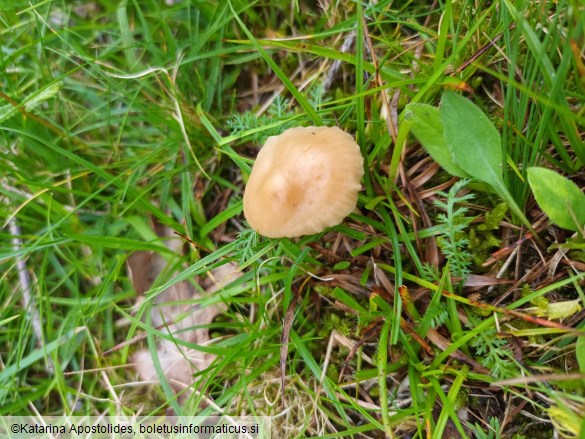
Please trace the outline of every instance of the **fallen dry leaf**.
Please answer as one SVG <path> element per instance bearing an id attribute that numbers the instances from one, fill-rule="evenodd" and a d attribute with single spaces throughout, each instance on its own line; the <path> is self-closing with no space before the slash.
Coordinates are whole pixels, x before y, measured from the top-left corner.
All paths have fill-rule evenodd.
<path id="1" fill-rule="evenodd" d="M 191 344 L 204 345 L 210 341 L 208 326 L 224 307 L 220 305 L 203 308 L 192 302 L 202 296 L 194 286 L 185 280 L 174 284 L 154 298 L 150 316 L 153 327 L 170 334 L 174 339 L 187 342 Z M 194 349 L 190 349 L 170 340 L 162 339 L 157 342 L 158 359 L 162 370 L 168 382 L 175 391 L 179 392 L 193 384 L 193 374 L 208 367 L 216 356 Z M 155 281 L 167 267 L 167 262 L 159 253 L 140 251 L 131 255 L 126 262 L 134 288 L 139 294 L 143 294 L 149 290 Z M 202 280 L 200 284 L 211 295 L 239 276 L 235 263 L 228 263 L 211 271 L 206 279 Z M 132 357 L 132 361 L 141 379 L 147 381 L 158 381 L 159 377 L 150 352 L 146 349 L 136 352 Z M 168 239 L 167 247 L 176 251 L 180 248 L 176 243 L 176 239 Z M 169 232 L 158 228 L 157 232 L 167 237 L 171 236 Z"/>

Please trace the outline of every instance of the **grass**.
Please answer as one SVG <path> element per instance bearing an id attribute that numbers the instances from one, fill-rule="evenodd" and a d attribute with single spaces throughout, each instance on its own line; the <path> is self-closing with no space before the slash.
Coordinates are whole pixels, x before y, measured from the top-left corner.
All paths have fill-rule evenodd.
<path id="1" fill-rule="evenodd" d="M 0 7 L 0 222 L 0 415 L 138 413 L 272 415 L 275 437 L 555 437 L 580 437 L 585 430 L 584 257 L 582 241 L 548 221 L 534 200 L 525 173 L 533 165 L 553 168 L 584 188 L 585 10 L 578 1 L 538 2 L 435 2 L 430 10 L 426 2 L 330 2 L 154 1 L 33 2 L 6 0 Z M 337 125 L 355 135 L 365 159 L 365 174 L 357 208 L 343 223 L 317 235 L 294 239 L 266 240 L 248 229 L 242 214 L 242 192 L 259 146 L 266 138 L 292 126 Z M 436 105 L 446 89 L 467 96 L 488 115 L 501 134 L 505 185 L 547 245 L 540 247 L 527 236 L 488 186 L 476 181 L 458 183 L 430 160 L 401 119 L 405 105 L 416 102 Z M 198 293 L 177 303 L 190 309 L 224 309 L 206 328 L 212 340 L 201 343 L 172 335 L 151 321 L 153 307 L 171 288 L 188 286 Z M 191 388 L 177 392 L 176 383 L 166 378 L 156 351 L 161 339 L 214 356 L 208 368 L 193 375 Z M 168 264 L 141 295 L 125 263 L 134 252 L 155 252 Z M 236 261 L 242 274 L 210 296 L 199 286 L 217 267 Z M 131 362 L 141 348 L 153 354 L 157 382 L 142 382 Z M 280 372 L 284 341 L 284 389 Z M 180 236 L 182 252 L 171 246 Z"/>

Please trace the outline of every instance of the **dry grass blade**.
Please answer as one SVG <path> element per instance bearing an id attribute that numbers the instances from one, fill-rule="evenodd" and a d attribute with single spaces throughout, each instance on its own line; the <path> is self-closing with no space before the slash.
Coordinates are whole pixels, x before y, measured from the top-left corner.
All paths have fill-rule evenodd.
<path id="1" fill-rule="evenodd" d="M 489 375 L 491 371 L 477 362 L 460 351 L 456 350 L 448 355 L 454 359 L 461 361 L 469 365 L 477 372 L 482 374 Z M 434 328 L 430 328 L 427 333 L 427 338 L 440 349 L 444 351 L 447 350 L 452 343 L 444 337 L 438 333 Z"/>
<path id="2" fill-rule="evenodd" d="M 579 373 L 567 373 L 565 374 L 545 374 L 521 377 L 497 381 L 490 384 L 494 387 L 523 386 L 525 385 L 540 382 L 559 381 L 570 381 L 585 380 L 585 374 Z"/>
<path id="3" fill-rule="evenodd" d="M 31 313 L 33 330 L 39 346 L 43 339 L 42 334 L 42 326 L 40 316 L 34 298 L 31 293 L 31 287 L 30 276 L 24 260 L 20 258 L 16 261 L 18 275 L 22 292 L 22 305 L 24 309 Z M 14 251 L 18 251 L 22 248 L 21 232 L 20 228 L 13 217 L 9 222 L 9 230 L 12 237 L 12 243 Z"/>
<path id="4" fill-rule="evenodd" d="M 473 274 L 468 276 L 464 284 L 465 287 L 479 287 L 497 285 L 501 285 L 510 284 L 514 283 L 514 280 L 504 279 L 500 279 L 495 277 L 482 275 L 477 275 Z M 452 280 L 456 282 L 459 280 L 456 278 Z"/>

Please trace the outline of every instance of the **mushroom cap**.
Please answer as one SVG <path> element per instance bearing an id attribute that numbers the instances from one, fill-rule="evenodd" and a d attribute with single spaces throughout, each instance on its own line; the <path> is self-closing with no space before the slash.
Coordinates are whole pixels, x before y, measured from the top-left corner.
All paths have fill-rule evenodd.
<path id="1" fill-rule="evenodd" d="M 260 234 L 271 238 L 290 237 L 319 233 L 328 227 L 339 224 L 356 207 L 358 193 L 361 187 L 360 181 L 363 174 L 363 159 L 358 146 L 351 135 L 336 127 L 298 127 L 289 129 L 277 136 L 270 137 L 258 154 L 245 190 L 243 201 L 244 214 L 250 226 Z"/>

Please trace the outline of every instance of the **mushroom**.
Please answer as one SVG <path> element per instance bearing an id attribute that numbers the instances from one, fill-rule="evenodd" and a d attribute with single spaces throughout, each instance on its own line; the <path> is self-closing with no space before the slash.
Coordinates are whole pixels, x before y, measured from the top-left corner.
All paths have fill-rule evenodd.
<path id="1" fill-rule="evenodd" d="M 358 146 L 351 135 L 336 127 L 298 127 L 289 129 L 277 136 L 270 137 L 258 154 L 245 190 L 243 201 L 244 214 L 250 226 L 260 234 L 271 238 L 290 237 L 319 233 L 328 227 L 339 224 L 356 207 L 358 193 L 361 187 L 360 181 L 363 174 L 363 159 Z"/>

